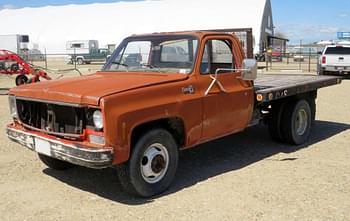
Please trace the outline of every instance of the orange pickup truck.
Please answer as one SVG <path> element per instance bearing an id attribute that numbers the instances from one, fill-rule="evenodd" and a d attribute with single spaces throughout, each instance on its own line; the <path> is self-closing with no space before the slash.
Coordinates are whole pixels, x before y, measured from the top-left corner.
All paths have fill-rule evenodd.
<path id="1" fill-rule="evenodd" d="M 239 132 L 250 126 L 263 122 L 267 123 L 271 137 L 285 143 L 302 144 L 308 139 L 316 110 L 315 101 L 318 88 L 341 83 L 340 78 L 330 76 L 278 74 L 257 76 L 257 65 L 255 60 L 244 59 L 244 53 L 236 36 L 224 32 L 195 31 L 191 32 L 157 33 L 146 35 L 134 35 L 127 38 L 119 45 L 101 71 L 87 76 L 48 81 L 16 87 L 9 91 L 9 105 L 13 122 L 8 125 L 6 131 L 9 138 L 38 153 L 40 160 L 50 168 L 62 170 L 78 165 L 95 168 L 115 167 L 120 180 L 126 191 L 140 196 L 147 197 L 160 193 L 169 187 L 177 170 L 179 151 L 220 137 Z"/>

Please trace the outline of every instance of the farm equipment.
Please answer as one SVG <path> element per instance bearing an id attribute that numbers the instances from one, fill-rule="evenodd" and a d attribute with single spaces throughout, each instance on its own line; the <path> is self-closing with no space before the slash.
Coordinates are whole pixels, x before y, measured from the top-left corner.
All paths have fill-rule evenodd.
<path id="1" fill-rule="evenodd" d="M 40 68 L 28 63 L 18 55 L 12 52 L 5 50 L 0 50 L 0 74 L 14 75 L 18 75 L 16 78 L 15 82 L 17 86 L 20 85 L 28 83 L 34 83 L 40 81 L 40 78 L 43 78 L 47 80 L 51 80 L 51 79 L 45 71 Z M 31 79 L 27 77 L 28 75 L 32 75 Z"/>

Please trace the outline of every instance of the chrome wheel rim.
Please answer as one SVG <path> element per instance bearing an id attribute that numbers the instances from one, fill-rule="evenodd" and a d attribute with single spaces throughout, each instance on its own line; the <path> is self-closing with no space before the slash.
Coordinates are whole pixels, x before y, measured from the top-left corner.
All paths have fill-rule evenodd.
<path id="1" fill-rule="evenodd" d="M 141 173 L 143 178 L 146 182 L 151 184 L 159 182 L 165 175 L 167 171 L 169 163 L 169 155 L 167 150 L 165 146 L 159 143 L 156 143 L 149 146 L 144 153 L 141 159 L 140 165 Z"/>
<path id="2" fill-rule="evenodd" d="M 302 109 L 298 111 L 295 122 L 295 130 L 298 135 L 301 136 L 306 132 L 308 124 L 308 116 L 305 110 L 303 109 Z"/>

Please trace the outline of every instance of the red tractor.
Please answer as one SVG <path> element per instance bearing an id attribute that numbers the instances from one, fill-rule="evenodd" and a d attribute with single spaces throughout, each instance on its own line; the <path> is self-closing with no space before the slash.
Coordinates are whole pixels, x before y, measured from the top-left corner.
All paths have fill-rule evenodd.
<path id="1" fill-rule="evenodd" d="M 30 83 L 34 83 L 40 81 L 40 78 L 43 78 L 47 80 L 51 80 L 51 79 L 47 74 L 46 72 L 28 63 L 18 55 L 12 52 L 5 50 L 1 50 L 0 48 L 0 74 L 14 75 L 14 74 L 18 75 L 16 78 L 15 82 L 17 86 L 23 84 Z M 26 77 L 29 75 L 33 75 L 32 76 L 31 78 Z"/>

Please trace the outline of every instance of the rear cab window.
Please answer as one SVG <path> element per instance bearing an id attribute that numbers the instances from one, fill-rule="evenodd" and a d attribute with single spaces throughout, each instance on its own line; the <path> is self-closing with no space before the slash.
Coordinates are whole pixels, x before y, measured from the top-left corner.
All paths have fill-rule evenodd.
<path id="1" fill-rule="evenodd" d="M 338 55 L 350 55 L 350 47 L 345 47 L 339 46 L 337 47 L 330 47 L 326 48 L 325 53 L 327 55 L 333 55 L 331 54 Z"/>

